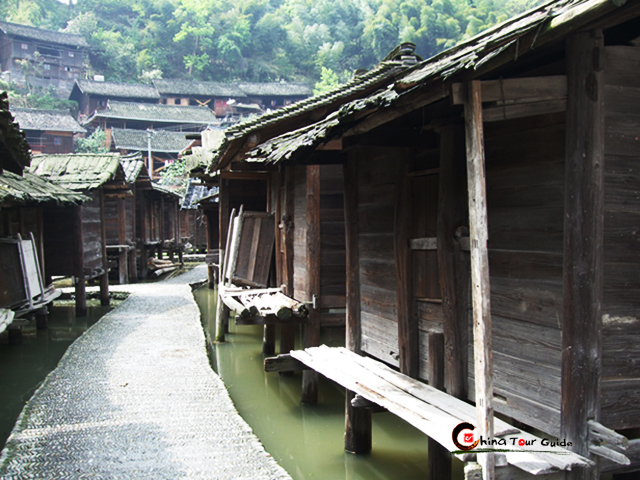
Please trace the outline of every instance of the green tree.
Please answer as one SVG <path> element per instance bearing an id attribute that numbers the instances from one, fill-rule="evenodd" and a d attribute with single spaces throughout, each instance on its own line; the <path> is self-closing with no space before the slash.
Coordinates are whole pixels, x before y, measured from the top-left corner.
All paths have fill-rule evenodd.
<path id="1" fill-rule="evenodd" d="M 78 139 L 76 144 L 75 153 L 107 153 L 109 150 L 106 145 L 106 132 L 99 127 L 88 137 Z"/>

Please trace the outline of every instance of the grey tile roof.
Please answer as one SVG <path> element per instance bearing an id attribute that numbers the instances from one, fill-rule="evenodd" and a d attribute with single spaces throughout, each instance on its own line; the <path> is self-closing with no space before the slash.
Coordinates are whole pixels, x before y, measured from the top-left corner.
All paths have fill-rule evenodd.
<path id="1" fill-rule="evenodd" d="M 214 113 L 208 108 L 204 106 L 178 106 L 168 105 L 125 102 L 109 101 L 106 109 L 97 111 L 84 124 L 88 124 L 96 118 L 104 118 L 134 120 L 156 122 L 186 124 L 207 125 L 215 122 L 216 118 Z"/>
<path id="2" fill-rule="evenodd" d="M 75 191 L 93 189 L 98 188 L 108 181 L 113 180 L 119 175 L 124 179 L 124 173 L 120 164 L 118 153 L 109 153 L 105 154 L 67 154 L 37 155 L 33 156 L 32 163 L 27 171 L 47 178 L 56 184 Z"/>
<path id="3" fill-rule="evenodd" d="M 87 47 L 89 46 L 83 36 L 52 31 L 28 26 L 5 22 L 0 22 L 0 30 L 6 34 L 12 36 L 18 36 L 30 39 L 62 45 L 77 47 Z"/>
<path id="4" fill-rule="evenodd" d="M 225 132 L 225 139 L 210 152 L 208 173 L 214 172 L 218 167 L 225 167 L 242 146 L 245 138 L 255 132 L 265 133 L 269 129 L 269 135 L 266 139 L 263 135 L 262 141 L 268 140 L 287 131 L 286 125 L 296 122 L 300 127 L 312 123 L 313 112 L 325 112 L 319 116 L 325 116 L 339 108 L 344 103 L 365 96 L 378 89 L 393 83 L 398 76 L 416 63 L 414 52 L 415 44 L 405 43 L 395 49 L 381 62 L 369 71 L 355 76 L 350 81 L 335 88 L 328 92 L 301 100 L 291 105 L 243 122 L 228 128 Z"/>
<path id="5" fill-rule="evenodd" d="M 173 132 L 157 130 L 151 133 L 151 148 L 152 152 L 161 153 L 180 153 L 194 141 L 185 139 L 185 132 Z M 112 136 L 116 149 L 137 150 L 146 152 L 148 148 L 148 133 L 144 130 L 111 128 Z"/>
<path id="6" fill-rule="evenodd" d="M 85 133 L 86 129 L 79 125 L 77 121 L 73 118 L 68 110 L 56 110 L 34 109 L 12 107 L 11 110 L 22 130 L 45 130 L 76 133 Z"/>
<path id="7" fill-rule="evenodd" d="M 241 82 L 236 85 L 247 95 L 250 96 L 300 96 L 307 97 L 313 94 L 312 88 L 309 85 L 300 83 L 275 82 L 265 83 Z"/>
<path id="8" fill-rule="evenodd" d="M 184 197 L 182 198 L 181 209 L 197 209 L 199 201 L 205 198 L 213 196 L 217 194 L 219 190 L 218 186 L 209 187 L 200 183 L 200 181 L 196 179 L 190 178 L 187 184 Z"/>
<path id="9" fill-rule="evenodd" d="M 29 165 L 31 158 L 29 145 L 25 138 L 24 132 L 20 130 L 19 125 L 14 121 L 14 117 L 9 110 L 8 96 L 7 92 L 0 92 L 0 168 L 5 160 L 11 160 L 23 167 Z"/>
<path id="10" fill-rule="evenodd" d="M 123 169 L 125 177 L 125 181 L 128 183 L 133 183 L 139 180 L 148 180 L 150 181 L 147 168 L 144 159 L 140 153 L 135 153 L 135 154 L 123 156 L 120 157 L 120 163 Z"/>
<path id="11" fill-rule="evenodd" d="M 158 92 L 154 86 L 145 84 L 131 84 L 115 82 L 104 82 L 89 80 L 76 80 L 74 87 L 79 89 L 81 93 L 91 95 L 97 95 L 114 98 L 137 98 L 144 99 L 159 100 L 160 96 Z"/>
<path id="12" fill-rule="evenodd" d="M 52 202 L 60 204 L 79 204 L 89 199 L 83 195 L 55 184 L 44 178 L 34 174 L 26 172 L 21 176 L 5 170 L 0 176 L 0 203 L 6 203 L 23 204 Z"/>
<path id="13" fill-rule="evenodd" d="M 222 97 L 243 98 L 247 95 L 235 84 L 227 83 L 191 81 L 176 79 L 158 79 L 153 81 L 158 92 L 163 95 L 188 95 L 199 96 Z"/>

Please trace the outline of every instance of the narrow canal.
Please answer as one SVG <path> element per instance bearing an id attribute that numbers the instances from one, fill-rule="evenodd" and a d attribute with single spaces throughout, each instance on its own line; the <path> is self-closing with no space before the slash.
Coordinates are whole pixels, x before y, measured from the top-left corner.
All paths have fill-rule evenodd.
<path id="1" fill-rule="evenodd" d="M 319 387 L 319 401 L 317 406 L 300 405 L 301 375 L 285 376 L 264 372 L 262 349 L 262 326 L 236 326 L 232 320 L 226 343 L 211 347 L 213 366 L 224 382 L 239 412 L 261 440 L 266 449 L 295 480 L 331 479 L 336 480 L 411 480 L 424 479 L 427 467 L 427 436 L 392 414 L 380 413 L 373 416 L 373 449 L 370 455 L 352 455 L 344 452 L 344 389 L 323 378 Z M 204 328 L 213 336 L 215 313 L 215 293 L 205 287 L 197 290 L 195 296 L 202 313 Z M 455 478 L 463 478 L 462 463 L 454 460 Z M 324 342 L 336 346 L 343 338 L 325 338 Z"/>
<path id="2" fill-rule="evenodd" d="M 24 327 L 22 343 L 13 345 L 7 343 L 6 334 L 0 343 L 0 451 L 4 445 L 20 413 L 39 385 L 57 365 L 71 343 L 112 308 L 96 306 L 90 302 L 88 316 L 76 319 L 74 305 L 55 305 L 50 307 L 49 326 L 47 330 L 36 330 L 35 325 Z"/>

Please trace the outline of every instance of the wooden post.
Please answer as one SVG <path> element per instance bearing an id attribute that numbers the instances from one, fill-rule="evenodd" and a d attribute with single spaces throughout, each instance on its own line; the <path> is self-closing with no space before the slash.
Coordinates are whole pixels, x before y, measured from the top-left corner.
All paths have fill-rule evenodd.
<path id="1" fill-rule="evenodd" d="M 266 356 L 272 356 L 275 354 L 276 332 L 276 324 L 271 324 L 269 325 L 264 325 L 263 334 L 263 354 Z"/>
<path id="2" fill-rule="evenodd" d="M 141 256 L 140 275 L 143 280 L 147 278 L 148 274 L 148 249 L 146 243 L 143 241 L 140 246 Z"/>
<path id="3" fill-rule="evenodd" d="M 418 378 L 419 358 L 418 327 L 417 318 L 412 313 L 413 289 L 411 261 L 412 257 L 409 242 L 411 234 L 411 223 L 412 199 L 408 155 L 402 150 L 402 157 L 398 167 L 398 174 L 395 187 L 394 216 L 394 248 L 396 272 L 398 325 L 399 360 L 401 372 L 413 378 Z"/>
<path id="4" fill-rule="evenodd" d="M 106 250 L 106 224 L 105 219 L 104 196 L 104 190 L 100 188 L 100 206 L 101 238 L 102 246 L 101 250 L 102 256 L 102 267 L 104 272 L 100 278 L 100 297 L 102 306 L 109 306 L 110 304 L 108 272 L 108 262 Z"/>
<path id="5" fill-rule="evenodd" d="M 440 390 L 444 390 L 445 382 L 445 366 L 444 343 L 444 335 L 441 333 L 429 332 L 428 337 L 428 367 L 429 385 Z M 427 480 L 445 480 L 451 478 L 451 455 L 448 450 L 429 437 L 428 442 L 428 467 Z"/>
<path id="6" fill-rule="evenodd" d="M 456 398 L 467 399 L 468 353 L 469 271 L 468 253 L 460 251 L 459 244 L 455 239 L 457 227 L 468 225 L 467 205 L 465 192 L 466 174 L 464 155 L 464 133 L 462 125 L 446 125 L 440 132 L 440 154 L 437 235 L 437 251 L 444 320 L 445 366 L 445 386 L 448 393 Z"/>
<path id="7" fill-rule="evenodd" d="M 346 333 L 345 344 L 350 351 L 361 354 L 360 295 L 358 241 L 358 193 L 357 158 L 350 156 L 344 166 L 344 192 L 346 271 Z M 345 450 L 352 453 L 367 453 L 371 451 L 372 441 L 372 429 L 371 410 L 364 408 L 354 408 L 350 402 L 356 395 L 347 389 L 345 397 Z"/>
<path id="8" fill-rule="evenodd" d="M 309 296 L 308 300 L 312 300 L 314 295 L 320 296 L 321 255 L 320 220 L 320 167 L 316 165 L 307 166 L 307 195 L 306 214 L 307 232 L 306 239 L 307 267 L 306 290 Z M 304 348 L 318 346 L 320 342 L 320 313 L 316 308 L 311 308 L 307 320 L 304 325 L 303 338 Z M 304 370 L 302 376 L 302 403 L 316 404 L 318 395 L 318 373 L 313 370 Z"/>
<path id="9" fill-rule="evenodd" d="M 278 220 L 282 226 L 283 246 L 282 270 L 283 276 L 282 281 L 287 290 L 287 295 L 292 295 L 294 290 L 293 281 L 293 247 L 295 226 L 292 226 L 292 221 L 294 209 L 294 190 L 293 171 L 294 167 L 289 166 L 284 168 L 284 180 L 283 205 L 281 216 Z M 280 349 L 281 353 L 287 353 L 295 348 L 295 337 L 296 329 L 295 325 L 283 324 L 281 327 L 281 342 Z"/>
<path id="10" fill-rule="evenodd" d="M 473 319 L 476 410 L 479 433 L 484 439 L 491 440 L 493 436 L 493 378 L 489 267 L 487 246 L 488 234 L 483 127 L 482 112 L 481 81 L 471 81 L 469 85 L 468 98 L 465 104 L 466 148 L 471 254 L 471 268 Z M 495 474 L 494 453 L 478 454 L 479 462 L 482 466 L 483 480 L 493 480 Z"/>
<path id="11" fill-rule="evenodd" d="M 126 207 L 124 198 L 117 198 L 118 232 L 119 232 L 118 241 L 120 245 L 126 245 Z M 120 249 L 118 255 L 118 266 L 119 284 L 124 284 L 128 283 L 128 252 L 124 249 Z"/>
<path id="12" fill-rule="evenodd" d="M 561 436 L 572 443 L 571 450 L 589 457 L 587 419 L 599 420 L 599 398 L 601 367 L 601 310 L 603 290 L 602 268 L 604 217 L 604 90 L 601 60 L 603 52 L 603 37 L 601 31 L 574 34 L 567 39 L 566 47 L 568 95 L 567 102 L 563 286 L 562 351 L 562 387 Z M 598 479 L 599 475 L 597 466 L 587 470 L 575 469 L 566 477 L 574 480 Z"/>
<path id="13" fill-rule="evenodd" d="M 74 218 L 73 231 L 74 247 L 73 251 L 74 263 L 74 270 L 76 309 L 76 317 L 82 317 L 87 315 L 87 307 L 84 268 L 84 249 L 82 227 L 82 213 L 81 206 L 73 206 Z"/>

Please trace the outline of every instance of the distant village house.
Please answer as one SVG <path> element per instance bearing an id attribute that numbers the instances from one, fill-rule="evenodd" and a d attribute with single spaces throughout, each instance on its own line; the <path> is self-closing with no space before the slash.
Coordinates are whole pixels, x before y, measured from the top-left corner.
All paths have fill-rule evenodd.
<path id="1" fill-rule="evenodd" d="M 75 80 L 83 77 L 85 72 L 83 64 L 87 55 L 88 45 L 84 38 L 80 36 L 4 22 L 0 22 L 0 64 L 4 79 L 23 86 L 28 82 L 33 85 L 45 88 L 51 87 L 59 90 L 70 91 Z M 22 65 L 24 60 L 28 61 L 27 65 Z"/>

